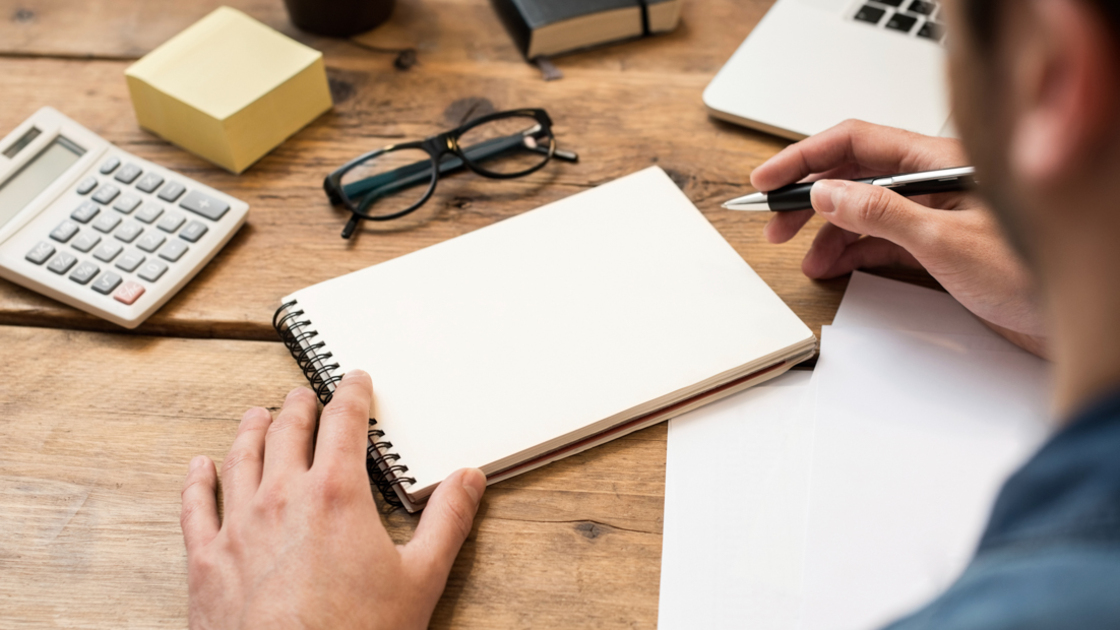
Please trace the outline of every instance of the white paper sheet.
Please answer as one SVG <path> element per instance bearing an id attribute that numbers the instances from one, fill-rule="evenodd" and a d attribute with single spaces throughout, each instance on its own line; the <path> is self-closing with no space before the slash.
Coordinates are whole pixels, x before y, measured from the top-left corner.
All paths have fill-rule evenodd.
<path id="1" fill-rule="evenodd" d="M 869 630 L 917 607 L 948 585 L 969 560 L 1000 484 L 1048 435 L 1049 366 L 997 336 L 947 294 L 856 272 L 832 326 L 824 329 L 820 359 L 811 379 L 802 371 L 671 421 L 669 432 L 659 626 L 663 628 L 763 628 L 769 630 Z"/>
<path id="2" fill-rule="evenodd" d="M 832 324 L 834 328 L 847 327 L 864 327 L 894 330 L 981 336 L 998 339 L 996 334 L 947 293 L 929 289 L 856 271 L 852 273 L 846 292 Z"/>
<path id="3" fill-rule="evenodd" d="M 762 385 L 672 420 L 669 427 L 659 624 L 661 630 L 704 628 L 757 628 L 769 630 L 795 630 L 799 611 L 812 436 L 812 390 L 809 371 L 794 371 Z"/>
<path id="4" fill-rule="evenodd" d="M 803 630 L 863 630 L 878 627 L 914 610 L 946 588 L 967 564 L 981 535 L 995 497 L 1007 476 L 1026 460 L 1050 432 L 1048 405 L 1050 382 L 1048 364 L 1000 338 L 946 294 L 862 274 L 854 275 L 834 326 L 822 330 L 821 355 L 813 376 L 818 399 L 805 568 Z"/>

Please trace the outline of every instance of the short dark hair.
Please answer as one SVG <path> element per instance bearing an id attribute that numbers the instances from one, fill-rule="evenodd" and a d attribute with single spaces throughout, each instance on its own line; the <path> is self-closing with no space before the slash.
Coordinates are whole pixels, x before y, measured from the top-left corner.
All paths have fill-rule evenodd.
<path id="1" fill-rule="evenodd" d="M 1004 0 L 968 0 L 965 5 L 965 15 L 981 47 L 988 47 L 995 39 L 1000 11 L 1008 5 Z M 1094 6 L 1108 22 L 1114 36 L 1120 39 L 1120 0 L 1082 0 Z"/>

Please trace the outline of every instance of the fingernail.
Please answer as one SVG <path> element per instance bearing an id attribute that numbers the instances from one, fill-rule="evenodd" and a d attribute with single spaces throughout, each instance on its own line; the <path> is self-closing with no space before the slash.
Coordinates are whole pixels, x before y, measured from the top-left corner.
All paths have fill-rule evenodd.
<path id="1" fill-rule="evenodd" d="M 360 379 L 370 379 L 369 375 L 364 371 L 359 369 L 354 369 L 347 372 L 343 377 L 342 382 L 347 382 Z"/>
<path id="2" fill-rule="evenodd" d="M 478 469 L 468 469 L 462 478 L 462 486 L 471 498 L 473 502 L 477 503 L 480 499 L 485 489 L 486 483 L 485 475 Z"/>
<path id="3" fill-rule="evenodd" d="M 206 457 L 201 455 L 193 457 L 189 464 L 189 471 L 193 471 L 201 467 L 204 464 Z"/>
<path id="4" fill-rule="evenodd" d="M 840 204 L 847 187 L 847 182 L 840 180 L 821 180 L 815 182 L 811 190 L 811 201 L 814 209 L 819 212 L 826 214 L 834 212 Z"/>

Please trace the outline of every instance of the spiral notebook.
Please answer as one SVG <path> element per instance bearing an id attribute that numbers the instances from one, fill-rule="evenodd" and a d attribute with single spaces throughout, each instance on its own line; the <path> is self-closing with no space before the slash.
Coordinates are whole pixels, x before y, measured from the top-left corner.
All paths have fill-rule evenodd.
<path id="1" fill-rule="evenodd" d="M 461 467 L 479 467 L 492 484 L 662 421 L 776 376 L 815 353 L 815 336 L 739 256 L 660 168 L 653 167 L 417 252 L 297 291 L 284 299 L 273 323 L 324 404 L 345 371 L 358 368 L 370 373 L 374 386 L 367 464 L 371 479 L 390 504 L 419 511 L 439 482 Z"/>

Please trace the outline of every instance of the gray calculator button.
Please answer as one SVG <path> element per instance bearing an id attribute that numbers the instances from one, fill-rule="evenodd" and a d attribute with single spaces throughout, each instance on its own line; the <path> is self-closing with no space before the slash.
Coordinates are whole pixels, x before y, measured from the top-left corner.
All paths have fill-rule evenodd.
<path id="1" fill-rule="evenodd" d="M 145 256 L 137 253 L 129 252 L 120 257 L 115 264 L 116 267 L 127 272 L 132 272 L 145 261 Z"/>
<path id="2" fill-rule="evenodd" d="M 109 233 L 121 223 L 121 218 L 117 215 L 108 213 L 99 217 L 93 224 L 94 228 L 104 233 Z"/>
<path id="3" fill-rule="evenodd" d="M 146 234 L 137 241 L 136 246 L 140 249 L 147 252 L 153 252 L 161 246 L 166 240 L 166 238 L 163 234 L 153 231 Z"/>
<path id="4" fill-rule="evenodd" d="M 32 250 L 26 254 L 25 258 L 29 261 L 39 265 L 46 261 L 55 251 L 54 246 L 46 242 L 39 242 Z"/>
<path id="5" fill-rule="evenodd" d="M 112 184 L 103 184 L 94 194 L 92 198 L 99 203 L 104 204 L 110 203 L 120 192 L 119 188 Z"/>
<path id="6" fill-rule="evenodd" d="M 83 253 L 87 253 L 97 245 L 102 238 L 94 232 L 86 231 L 78 236 L 71 245 L 75 249 Z"/>
<path id="7" fill-rule="evenodd" d="M 164 180 L 161 176 L 155 173 L 149 172 L 136 183 L 136 188 L 146 193 L 150 193 L 157 189 L 162 184 Z"/>
<path id="8" fill-rule="evenodd" d="M 141 267 L 138 273 L 139 277 L 150 282 L 154 282 L 160 278 L 168 269 L 166 264 L 156 259 L 152 259 Z"/>
<path id="9" fill-rule="evenodd" d="M 181 240 L 172 239 L 159 253 L 160 257 L 172 262 L 177 262 L 188 250 L 187 244 Z"/>
<path id="10" fill-rule="evenodd" d="M 100 209 L 97 205 L 90 201 L 85 201 L 70 214 L 71 218 L 83 224 L 88 222 L 99 213 Z"/>
<path id="11" fill-rule="evenodd" d="M 218 221 L 229 209 L 229 204 L 204 194 L 196 190 L 187 194 L 179 204 L 183 208 L 205 217 L 211 220 Z"/>
<path id="12" fill-rule="evenodd" d="M 129 163 L 120 168 L 114 177 L 116 180 L 126 184 L 131 184 L 143 171 L 136 165 Z"/>
<path id="13" fill-rule="evenodd" d="M 204 224 L 196 220 L 187 224 L 179 234 L 180 238 L 192 243 L 196 242 L 208 231 L 208 227 Z"/>
<path id="14" fill-rule="evenodd" d="M 91 176 L 85 178 L 78 184 L 77 189 L 78 194 L 83 195 L 87 194 L 97 186 L 98 181 L 95 177 Z"/>
<path id="15" fill-rule="evenodd" d="M 145 202 L 141 207 L 139 211 L 136 215 L 136 218 L 141 221 L 149 224 L 156 220 L 163 212 L 163 207 L 157 203 L 149 202 Z"/>
<path id="16" fill-rule="evenodd" d="M 98 259 L 105 262 L 110 262 L 123 250 L 123 246 L 118 243 L 111 241 L 107 241 L 100 246 L 94 251 L 93 256 Z"/>
<path id="17" fill-rule="evenodd" d="M 111 272 L 106 272 L 93 283 L 92 288 L 99 293 L 107 295 L 111 292 L 121 283 L 122 279 L 119 275 Z"/>
<path id="18" fill-rule="evenodd" d="M 157 225 L 158 228 L 166 232 L 173 233 L 183 224 L 185 220 L 183 216 L 173 213 L 169 213 L 162 218 Z"/>
<path id="19" fill-rule="evenodd" d="M 102 164 L 99 169 L 101 174 L 108 175 L 119 166 L 120 160 L 116 157 L 108 157 Z"/>
<path id="20" fill-rule="evenodd" d="M 100 269 L 92 262 L 84 261 L 76 267 L 69 277 L 71 280 L 83 285 L 88 283 L 94 277 L 99 273 Z"/>
<path id="21" fill-rule="evenodd" d="M 130 243 L 140 235 L 144 228 L 136 222 L 127 222 L 114 232 L 114 237 L 123 242 Z"/>
<path id="22" fill-rule="evenodd" d="M 64 243 L 74 236 L 79 230 L 79 225 L 70 220 L 66 220 L 61 223 L 50 233 L 50 237 L 54 240 Z"/>
<path id="23" fill-rule="evenodd" d="M 64 274 L 75 264 L 77 260 L 75 256 L 65 252 L 61 252 L 48 264 L 48 268 L 52 271 L 58 274 Z"/>
<path id="24" fill-rule="evenodd" d="M 113 206 L 114 209 L 125 214 L 131 213 L 140 204 L 140 200 L 137 196 L 129 194 L 124 194 L 117 199 Z"/>
<path id="25" fill-rule="evenodd" d="M 169 202 L 173 202 L 180 197 L 185 190 L 183 185 L 177 182 L 171 181 L 159 192 L 158 196 L 159 198 Z"/>

